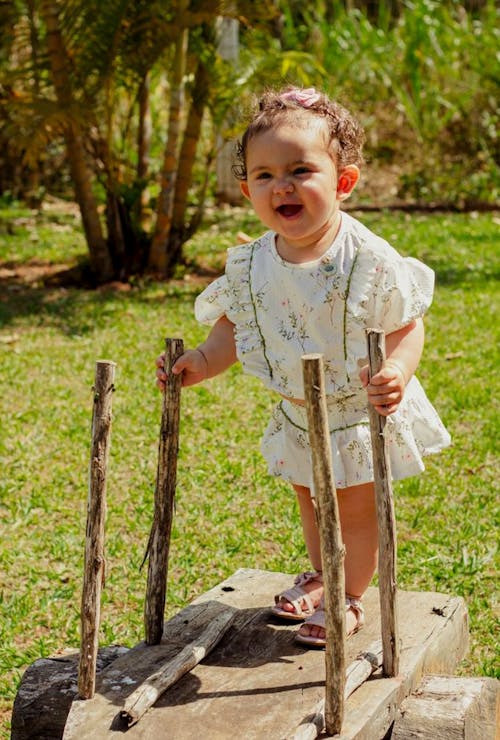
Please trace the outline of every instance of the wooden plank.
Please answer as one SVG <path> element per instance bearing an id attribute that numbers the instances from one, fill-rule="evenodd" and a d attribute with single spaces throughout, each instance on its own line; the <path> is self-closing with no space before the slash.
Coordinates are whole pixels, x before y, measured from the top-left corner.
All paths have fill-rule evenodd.
<path id="1" fill-rule="evenodd" d="M 191 740 L 199 735 L 209 740 L 233 738 L 235 727 L 245 740 L 287 737 L 324 697 L 325 671 L 323 650 L 306 650 L 294 642 L 295 625 L 275 619 L 269 610 L 274 595 L 290 585 L 292 575 L 256 570 L 240 570 L 200 597 L 166 624 L 162 644 L 153 646 L 137 645 L 99 674 L 94 699 L 73 702 L 64 733 L 65 740 L 108 740 L 124 730 L 116 719 L 126 699 L 140 683 L 170 656 L 174 656 L 198 635 L 222 606 L 227 605 L 239 610 L 225 637 L 208 657 L 167 691 L 139 722 L 127 731 L 128 740 L 165 737 L 165 727 L 169 728 L 168 736 L 174 740 Z M 338 738 L 364 740 L 382 738 L 395 717 L 401 701 L 416 687 L 425 671 L 451 673 L 464 655 L 467 647 L 467 613 L 463 599 L 442 594 L 401 592 L 397 595 L 400 614 L 408 615 L 401 625 L 402 650 L 399 677 L 383 679 L 377 674 L 351 695 L 347 702 L 343 729 Z M 381 635 L 377 588 L 369 588 L 364 600 L 367 613 L 366 627 L 346 642 L 346 658 L 349 663 Z"/>
<path id="2" fill-rule="evenodd" d="M 34 738 L 54 739 L 63 737 L 64 728 L 72 702 L 78 693 L 77 685 L 79 654 L 78 649 L 67 649 L 51 657 L 38 659 L 28 667 L 24 673 L 14 702 L 11 721 L 11 740 L 30 740 Z M 97 675 L 106 667 L 129 650 L 127 648 L 116 646 L 99 648 L 96 665 Z"/>
<path id="3" fill-rule="evenodd" d="M 169 660 L 135 689 L 132 695 L 128 697 L 121 711 L 121 716 L 129 727 L 141 719 L 147 710 L 156 703 L 161 695 L 171 686 L 203 660 L 223 636 L 235 616 L 236 610 L 231 607 L 226 607 L 226 610 L 213 617 L 202 632 L 195 640 L 184 647 L 174 658 Z"/>
<path id="4" fill-rule="evenodd" d="M 344 689 L 344 698 L 345 700 L 382 665 L 382 642 L 378 640 L 357 656 L 357 658 L 347 667 Z M 316 706 L 311 714 L 307 716 L 295 730 L 290 740 L 313 740 L 326 728 L 325 713 L 325 699 L 322 699 Z"/>
<path id="5" fill-rule="evenodd" d="M 434 740 L 441 737 L 447 740 L 495 740 L 500 729 L 500 681 L 490 678 L 469 678 L 445 676 L 429 676 L 424 678 L 417 691 L 403 702 L 398 713 L 391 736 L 391 740 Z"/>

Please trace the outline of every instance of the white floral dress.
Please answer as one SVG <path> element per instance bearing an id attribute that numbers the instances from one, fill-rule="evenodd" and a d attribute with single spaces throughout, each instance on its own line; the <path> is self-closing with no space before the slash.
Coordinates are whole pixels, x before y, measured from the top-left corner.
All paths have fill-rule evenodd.
<path id="1" fill-rule="evenodd" d="M 289 398 L 304 399 L 301 355 L 313 352 L 323 353 L 334 473 L 337 487 L 344 488 L 373 480 L 373 467 L 366 392 L 359 381 L 359 368 L 367 362 L 366 328 L 383 329 L 387 335 L 403 327 L 424 314 L 432 301 L 434 272 L 418 260 L 401 257 L 390 245 L 347 214 L 343 212 L 340 230 L 328 251 L 318 260 L 302 264 L 288 263 L 276 251 L 276 234 L 270 231 L 251 243 L 229 249 L 225 274 L 207 287 L 196 300 L 195 315 L 202 324 L 212 324 L 224 314 L 234 324 L 237 355 L 245 371 L 262 379 L 266 386 Z M 438 451 L 450 443 L 449 435 L 417 379 L 412 377 L 397 412 L 387 417 L 386 430 L 393 479 L 399 479 L 416 474 L 425 469 L 421 457 Z M 271 473 L 299 485 L 312 486 L 312 477 L 306 408 L 283 399 L 275 409 L 262 441 L 262 451 Z"/>

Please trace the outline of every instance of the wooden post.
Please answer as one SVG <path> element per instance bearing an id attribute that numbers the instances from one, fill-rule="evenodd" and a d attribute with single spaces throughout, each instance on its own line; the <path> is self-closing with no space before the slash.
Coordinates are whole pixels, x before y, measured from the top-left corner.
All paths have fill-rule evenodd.
<path id="1" fill-rule="evenodd" d="M 147 587 L 145 606 L 145 640 L 148 645 L 159 644 L 162 640 L 166 594 L 166 584 L 168 569 L 168 560 L 176 483 L 178 446 L 179 441 L 180 395 L 182 380 L 181 375 L 172 375 L 171 368 L 183 351 L 183 340 L 167 338 L 165 351 L 165 369 L 168 376 L 168 380 L 163 398 L 163 406 L 160 433 L 156 487 L 155 491 L 154 516 L 145 558 L 149 557 Z"/>
<path id="2" fill-rule="evenodd" d="M 373 406 L 369 404 L 369 413 L 373 454 L 374 476 L 379 542 L 379 590 L 383 655 L 383 674 L 392 677 L 399 673 L 399 656 L 400 652 L 396 597 L 397 586 L 396 575 L 396 527 L 390 461 L 386 449 L 384 433 L 386 418 L 378 413 Z M 367 338 L 370 378 L 380 370 L 385 360 L 385 336 L 382 330 L 368 329 Z"/>
<path id="3" fill-rule="evenodd" d="M 96 363 L 92 423 L 92 437 L 90 463 L 84 567 L 84 578 L 81 605 L 81 644 L 78 677 L 78 693 L 83 700 L 94 697 L 100 615 L 100 601 L 105 572 L 104 545 L 104 537 L 106 506 L 106 476 L 110 445 L 112 396 L 116 363 L 104 360 Z"/>
<path id="4" fill-rule="evenodd" d="M 344 565 L 345 550 L 342 540 L 336 492 L 332 464 L 332 456 L 327 411 L 324 379 L 323 358 L 321 354 L 309 354 L 302 357 L 305 396 L 308 419 L 309 436 L 312 458 L 314 492 L 316 497 L 323 573 L 326 634 L 326 645 L 325 658 L 326 666 L 325 725 L 328 734 L 335 735 L 341 731 L 344 714 L 345 655 L 345 588 Z"/>

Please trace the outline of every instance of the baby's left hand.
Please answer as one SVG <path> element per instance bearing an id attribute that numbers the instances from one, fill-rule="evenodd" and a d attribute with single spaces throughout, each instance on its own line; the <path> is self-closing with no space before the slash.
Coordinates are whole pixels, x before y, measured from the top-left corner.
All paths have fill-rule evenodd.
<path id="1" fill-rule="evenodd" d="M 369 381 L 369 371 L 368 366 L 364 366 L 360 372 L 360 378 L 363 385 L 367 390 L 369 402 L 373 405 L 379 414 L 386 416 L 394 413 L 397 409 L 404 395 L 406 384 L 405 374 L 402 368 L 394 362 L 387 360 L 382 369 Z"/>

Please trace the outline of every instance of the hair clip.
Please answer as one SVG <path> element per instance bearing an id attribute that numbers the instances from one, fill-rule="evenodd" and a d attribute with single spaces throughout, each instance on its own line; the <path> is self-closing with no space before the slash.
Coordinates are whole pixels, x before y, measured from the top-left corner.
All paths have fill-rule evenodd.
<path id="1" fill-rule="evenodd" d="M 305 108 L 311 107 L 320 99 L 321 95 L 312 87 L 306 89 L 294 88 L 279 95 L 280 99 L 294 102 Z"/>

